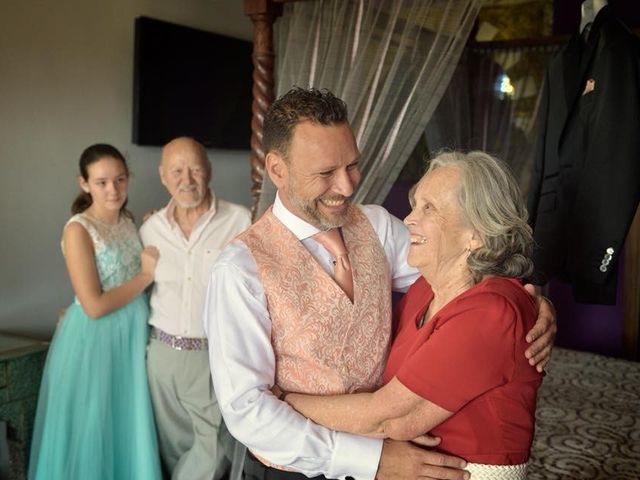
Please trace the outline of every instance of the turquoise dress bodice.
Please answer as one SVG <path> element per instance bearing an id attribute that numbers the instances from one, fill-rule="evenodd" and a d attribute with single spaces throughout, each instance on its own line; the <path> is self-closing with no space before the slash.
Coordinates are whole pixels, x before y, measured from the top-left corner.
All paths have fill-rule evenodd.
<path id="1" fill-rule="evenodd" d="M 107 291 L 122 284 L 138 273 L 140 269 L 140 254 L 143 249 L 135 227 L 131 219 L 122 214 L 119 221 L 116 225 L 107 224 L 91 217 L 84 213 L 80 213 L 73 216 L 67 223 L 78 222 L 86 229 L 92 240 L 94 248 L 96 265 L 101 286 L 103 291 Z M 64 241 L 62 247 L 64 254 Z"/>

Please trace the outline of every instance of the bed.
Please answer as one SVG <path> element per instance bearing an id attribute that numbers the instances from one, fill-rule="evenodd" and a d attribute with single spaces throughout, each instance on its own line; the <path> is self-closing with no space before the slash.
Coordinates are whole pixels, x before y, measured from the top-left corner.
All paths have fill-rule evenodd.
<path id="1" fill-rule="evenodd" d="M 539 394 L 536 418 L 536 430 L 528 479 L 535 480 L 578 479 L 607 479 L 611 480 L 640 479 L 640 363 L 588 353 L 556 348 Z"/>

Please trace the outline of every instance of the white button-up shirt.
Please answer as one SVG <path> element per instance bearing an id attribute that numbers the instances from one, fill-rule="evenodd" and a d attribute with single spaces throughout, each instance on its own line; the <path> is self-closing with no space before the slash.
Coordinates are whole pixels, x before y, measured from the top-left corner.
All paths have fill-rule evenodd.
<path id="1" fill-rule="evenodd" d="M 227 246 L 220 255 L 213 269 L 205 304 L 204 323 L 209 342 L 210 365 L 217 398 L 227 426 L 233 436 L 257 454 L 275 464 L 292 468 L 309 476 L 324 475 L 329 478 L 374 479 L 382 448 L 382 441 L 327 429 L 308 420 L 270 393 L 275 377 L 275 357 L 271 342 L 271 325 L 266 298 L 254 259 L 245 244 L 237 240 Z M 382 244 L 389 264 L 394 290 L 404 291 L 418 278 L 418 272 L 406 264 L 409 241 L 409 233 L 403 223 L 379 206 L 361 206 L 362 211 L 370 221 Z M 311 237 L 319 230 L 288 211 L 277 196 L 273 209 L 274 214 L 302 243 L 329 274 L 333 275 L 332 256 Z"/>
<path id="2" fill-rule="evenodd" d="M 172 199 L 165 208 L 157 212 L 144 223 L 140 229 L 140 235 L 144 246 L 156 246 L 160 253 L 150 300 L 150 324 L 172 335 L 195 338 L 204 338 L 205 334 L 202 322 L 202 316 L 206 290 L 212 266 L 224 246 L 237 235 L 246 229 L 251 223 L 250 213 L 248 208 L 215 198 L 212 193 L 211 208 L 200 218 L 187 239 L 174 218 L 175 204 Z"/>

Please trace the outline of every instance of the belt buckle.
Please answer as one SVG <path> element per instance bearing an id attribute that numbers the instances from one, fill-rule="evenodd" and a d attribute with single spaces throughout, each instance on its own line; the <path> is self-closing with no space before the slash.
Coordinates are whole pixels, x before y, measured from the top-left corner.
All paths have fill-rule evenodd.
<path id="1" fill-rule="evenodd" d="M 176 346 L 176 341 L 178 341 L 182 340 L 182 337 L 180 336 L 171 336 L 171 344 L 172 348 L 181 351 L 182 349 L 183 348 L 177 345 Z"/>

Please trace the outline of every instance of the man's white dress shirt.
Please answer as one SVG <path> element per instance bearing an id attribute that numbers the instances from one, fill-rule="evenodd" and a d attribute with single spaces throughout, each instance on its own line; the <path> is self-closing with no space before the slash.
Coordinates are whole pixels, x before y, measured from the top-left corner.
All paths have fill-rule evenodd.
<path id="1" fill-rule="evenodd" d="M 265 294 L 254 259 L 244 243 L 235 240 L 223 250 L 213 268 L 205 302 L 204 322 L 209 344 L 210 363 L 215 391 L 226 425 L 234 437 L 254 452 L 274 464 L 288 467 L 309 476 L 324 475 L 328 478 L 374 479 L 382 448 L 382 441 L 330 430 L 307 419 L 270 393 L 275 377 L 275 357 L 271 342 L 271 323 Z M 406 264 L 409 241 L 409 233 L 404 224 L 380 206 L 358 206 L 367 217 L 378 236 L 386 254 L 393 282 L 392 289 L 404 292 L 418 278 L 418 272 Z M 332 256 L 311 237 L 320 231 L 287 210 L 277 196 L 272 212 L 302 243 L 325 270 L 333 276 Z"/>
<path id="2" fill-rule="evenodd" d="M 250 211 L 245 207 L 215 198 L 212 191 L 211 207 L 198 221 L 187 240 L 174 217 L 175 203 L 172 199 L 167 206 L 150 217 L 140 228 L 140 235 L 144 246 L 156 246 L 160 252 L 150 302 L 150 324 L 172 335 L 193 338 L 205 338 L 202 320 L 202 315 L 206 290 L 213 264 L 226 244 L 251 224 Z"/>

